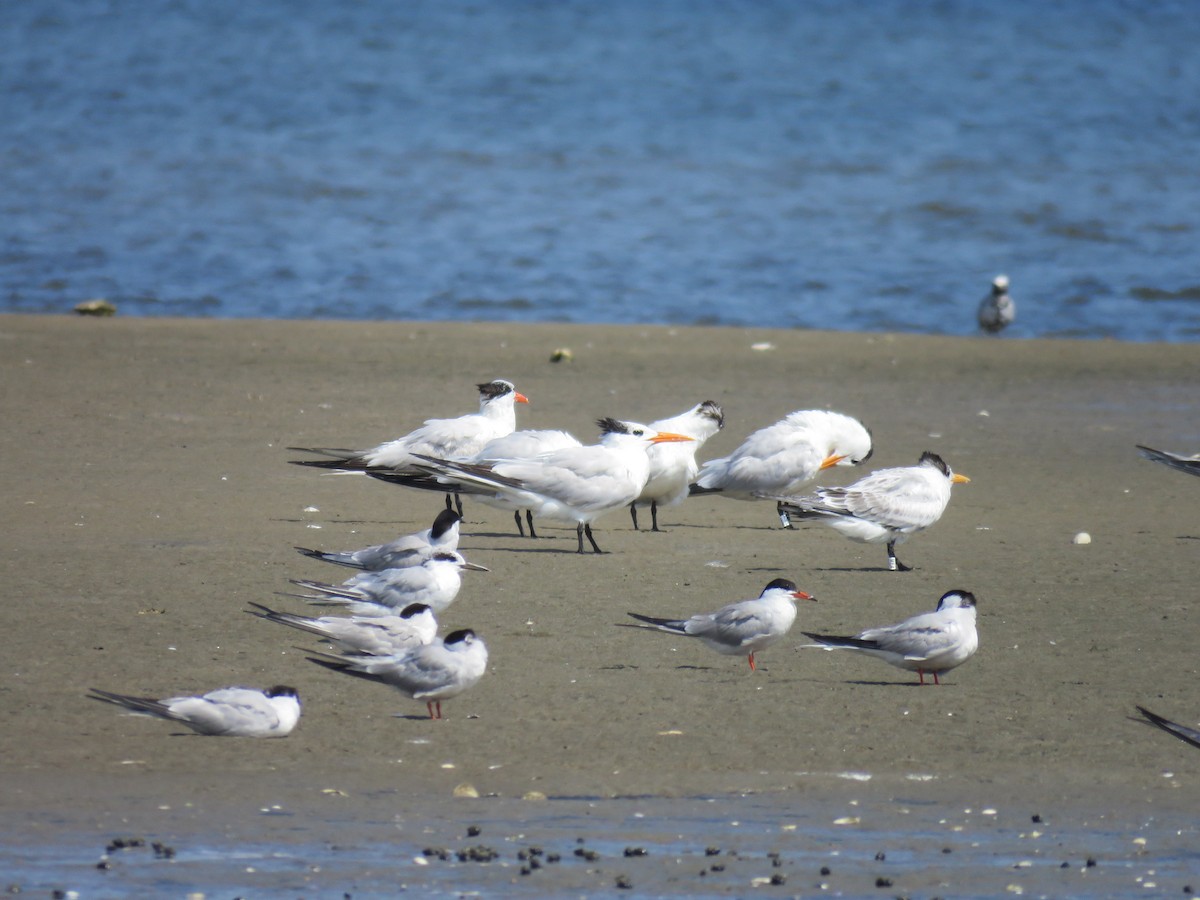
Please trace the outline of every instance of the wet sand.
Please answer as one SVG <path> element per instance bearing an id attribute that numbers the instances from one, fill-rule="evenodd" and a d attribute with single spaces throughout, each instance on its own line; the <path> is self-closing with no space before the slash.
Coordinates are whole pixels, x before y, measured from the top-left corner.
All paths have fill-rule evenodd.
<path id="1" fill-rule="evenodd" d="M 967 808 L 991 803 L 1026 812 L 1096 809 L 1135 819 L 1196 808 L 1200 752 L 1132 719 L 1136 703 L 1193 726 L 1200 714 L 1196 693 L 1197 479 L 1138 458 L 1136 442 L 1188 454 L 1200 449 L 1196 346 L 699 329 L 549 325 L 131 320 L 0 317 L 8 481 L 3 562 L 9 614 L 0 715 L 0 802 L 9 843 L 51 841 L 60 833 L 133 827 L 162 808 L 213 810 L 192 824 L 235 835 L 273 804 L 304 810 L 381 796 L 433 815 L 461 784 L 498 799 L 727 796 L 750 792 L 835 815 L 850 795 Z M 431 418 L 473 410 L 476 382 L 508 377 L 533 403 L 519 408 L 519 427 L 564 428 L 589 441 L 598 415 L 650 421 L 708 398 L 724 405 L 727 427 L 700 452 L 704 460 L 729 452 L 750 432 L 798 408 L 831 408 L 860 417 L 874 432 L 876 451 L 867 468 L 909 464 L 931 449 L 968 476 L 939 524 L 898 549 L 914 572 L 888 573 L 882 547 L 853 544 L 823 527 L 779 528 L 771 506 L 702 496 L 660 513 L 663 533 L 635 532 L 622 512 L 601 519 L 595 530 L 605 555 L 576 555 L 574 528 L 544 522 L 537 541 L 517 537 L 508 514 L 469 504 L 460 549 L 491 572 L 470 574 L 442 629 L 474 627 L 491 649 L 489 673 L 473 692 L 445 703 L 445 721 L 424 720 L 424 705 L 307 663 L 305 637 L 242 613 L 250 601 L 302 612 L 302 603 L 275 596 L 291 577 L 335 580 L 350 573 L 296 555 L 293 545 L 347 550 L 429 525 L 442 498 L 288 465 L 289 445 L 373 446 Z M 980 652 L 935 689 L 871 658 L 801 648 L 800 630 L 850 632 L 930 609 L 948 588 L 968 588 L 979 597 Z M 306 705 L 298 731 L 280 741 L 204 739 L 85 699 L 89 687 L 162 696 L 232 684 L 295 684 Z M 793 635 L 759 657 L 760 669 L 663 635 L 616 627 L 630 610 L 672 616 L 755 595 L 774 577 L 789 577 L 820 600 L 803 606 Z M 847 483 L 860 472 L 838 469 L 828 483 Z M 563 346 L 574 358 L 550 362 Z"/>

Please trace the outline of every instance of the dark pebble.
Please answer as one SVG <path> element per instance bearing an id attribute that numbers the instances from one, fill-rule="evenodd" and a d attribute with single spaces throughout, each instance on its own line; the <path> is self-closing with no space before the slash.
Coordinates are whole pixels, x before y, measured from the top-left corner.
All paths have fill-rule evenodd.
<path id="1" fill-rule="evenodd" d="M 725 871 L 725 864 L 713 864 L 710 868 L 711 871 L 717 872 L 721 872 Z"/>
<path id="2" fill-rule="evenodd" d="M 476 825 L 472 825 L 467 828 L 467 837 L 478 837 L 481 833 L 481 828 Z"/>
<path id="3" fill-rule="evenodd" d="M 776 873 L 771 876 L 770 883 L 775 886 L 778 886 L 786 884 L 786 876 L 780 873 Z"/>
<path id="4" fill-rule="evenodd" d="M 105 859 L 100 861 L 96 865 L 96 869 L 103 871 L 111 870 L 112 866 L 109 861 Z"/>
<path id="5" fill-rule="evenodd" d="M 893 883 L 891 879 L 883 877 L 877 877 L 874 885 L 878 888 L 891 887 Z"/>
<path id="6" fill-rule="evenodd" d="M 1090 868 L 1095 866 L 1098 864 L 1094 858 L 1089 857 L 1086 861 L 1086 867 Z"/>
<path id="7" fill-rule="evenodd" d="M 547 863 L 558 863 L 561 858 L 559 854 L 555 853 L 548 853 L 545 858 Z"/>
<path id="8" fill-rule="evenodd" d="M 881 851 L 876 853 L 874 857 L 876 861 L 884 861 L 886 858 L 886 854 Z"/>
<path id="9" fill-rule="evenodd" d="M 719 855 L 721 851 L 720 848 L 710 846 L 706 848 L 705 853 L 708 856 L 714 856 Z"/>
<path id="10" fill-rule="evenodd" d="M 823 866 L 820 870 L 820 875 L 824 877 L 831 874 L 831 870 L 828 866 Z"/>
<path id="11" fill-rule="evenodd" d="M 624 851 L 624 857 L 643 857 L 649 855 L 646 849 L 642 847 L 627 847 Z"/>
<path id="12" fill-rule="evenodd" d="M 1042 823 L 1042 818 L 1039 814 L 1035 814 L 1031 816 L 1031 821 L 1036 824 Z"/>
<path id="13" fill-rule="evenodd" d="M 633 882 L 627 875 L 619 875 L 615 880 L 615 885 L 618 889 L 629 890 L 633 888 Z"/>

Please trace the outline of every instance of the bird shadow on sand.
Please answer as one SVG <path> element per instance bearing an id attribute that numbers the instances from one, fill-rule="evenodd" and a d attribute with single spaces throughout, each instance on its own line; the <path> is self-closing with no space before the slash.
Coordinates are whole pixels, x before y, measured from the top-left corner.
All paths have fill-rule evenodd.
<path id="1" fill-rule="evenodd" d="M 953 686 L 949 683 L 934 684 L 930 678 L 923 685 L 918 681 L 886 681 L 848 680 L 843 683 L 864 686 L 906 688 L 920 688 L 925 687 L 932 688 Z"/>

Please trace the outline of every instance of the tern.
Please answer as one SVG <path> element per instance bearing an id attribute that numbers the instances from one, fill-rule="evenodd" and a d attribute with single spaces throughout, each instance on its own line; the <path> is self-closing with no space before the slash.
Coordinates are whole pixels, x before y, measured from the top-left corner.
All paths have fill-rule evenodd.
<path id="1" fill-rule="evenodd" d="M 1148 723 L 1153 725 L 1196 747 L 1200 747 L 1200 730 L 1185 726 L 1167 719 L 1141 706 L 1136 707 Z"/>
<path id="2" fill-rule="evenodd" d="M 592 534 L 591 523 L 607 512 L 627 506 L 639 496 L 649 477 L 650 465 L 647 448 L 658 443 L 693 441 L 692 437 L 676 433 L 660 432 L 638 423 L 603 418 L 596 421 L 602 436 L 597 444 L 563 449 L 525 460 L 501 460 L 490 463 L 473 464 L 422 456 L 423 466 L 430 474 L 489 489 L 516 508 L 531 510 L 537 516 L 576 523 L 578 553 L 584 553 L 583 541 L 585 534 L 594 552 L 602 553 Z"/>
<path id="3" fill-rule="evenodd" d="M 659 531 L 657 519 L 658 508 L 680 504 L 689 494 L 689 486 L 700 470 L 695 455 L 706 441 L 724 427 L 723 409 L 715 401 L 707 400 L 676 416 L 651 422 L 649 427 L 657 431 L 683 434 L 693 438 L 693 442 L 655 444 L 649 448 L 650 473 L 646 484 L 638 498 L 629 505 L 634 529 L 638 529 L 637 509 L 639 505 L 650 505 L 653 531 Z"/>
<path id="4" fill-rule="evenodd" d="M 180 696 L 161 699 L 139 697 L 115 693 L 92 688 L 89 698 L 120 706 L 134 713 L 155 716 L 179 723 L 202 735 L 271 738 L 287 736 L 295 728 L 301 713 L 301 705 L 297 691 L 289 686 L 276 686 L 264 691 L 242 687 L 227 687 L 196 696 Z"/>
<path id="5" fill-rule="evenodd" d="M 448 459 L 464 459 L 473 457 L 489 440 L 511 433 L 516 427 L 515 403 L 529 403 L 529 399 L 517 391 L 511 382 L 500 379 L 477 385 L 480 397 L 480 412 L 449 419 L 431 419 L 409 434 L 367 450 L 291 447 L 287 449 L 314 454 L 327 458 L 311 460 L 293 460 L 293 464 L 344 471 L 360 471 L 371 467 L 404 468 L 415 462 L 415 454 L 425 454 Z M 445 499 L 449 508 L 451 499 L 448 493 Z M 458 512 L 462 514 L 460 502 Z"/>
<path id="6" fill-rule="evenodd" d="M 977 312 L 977 316 L 980 328 L 989 333 L 998 333 L 1013 322 L 1016 314 L 1016 306 L 1008 294 L 1009 280 L 1006 275 L 998 275 L 993 279 L 990 293 L 980 302 Z"/>
<path id="7" fill-rule="evenodd" d="M 377 655 L 389 655 L 429 643 L 435 638 L 438 625 L 430 606 L 419 603 L 411 604 L 395 615 L 357 616 L 326 616 L 317 618 L 280 612 L 261 604 L 250 602 L 255 609 L 246 611 L 251 615 L 311 633 L 337 645 L 344 652 Z"/>
<path id="8" fill-rule="evenodd" d="M 431 527 L 409 535 L 405 535 L 387 543 L 350 551 L 322 551 L 299 547 L 294 548 L 303 555 L 326 562 L 355 569 L 374 571 L 420 564 L 438 551 L 455 552 L 459 544 L 461 516 L 453 510 L 447 509 L 440 512 Z"/>
<path id="9" fill-rule="evenodd" d="M 1200 476 L 1200 456 L 1194 456 L 1188 457 L 1175 454 L 1165 451 L 1156 450 L 1142 445 L 1136 445 L 1140 455 L 1147 459 L 1164 464 L 1169 467 L 1194 475 Z"/>
<path id="10" fill-rule="evenodd" d="M 488 571 L 485 567 L 469 563 L 460 554 L 440 551 L 419 565 L 372 572 L 361 572 L 338 585 L 309 580 L 291 579 L 291 583 L 315 592 L 310 594 L 291 595 L 317 604 L 346 606 L 353 613 L 366 615 L 393 613 L 414 603 L 425 603 L 436 613 L 441 613 L 455 600 L 461 588 L 463 570 Z"/>
<path id="11" fill-rule="evenodd" d="M 935 685 L 940 685 L 939 675 L 959 666 L 974 654 L 978 646 L 976 623 L 976 598 L 970 591 L 952 589 L 940 598 L 936 611 L 917 615 L 895 625 L 867 629 L 854 636 L 837 636 L 803 632 L 805 636 L 818 643 L 804 646 L 828 649 L 848 649 L 872 655 L 894 666 L 918 673 L 920 685 L 925 685 L 925 673 L 932 674 Z"/>
<path id="12" fill-rule="evenodd" d="M 630 616 L 658 630 L 697 638 L 716 652 L 727 655 L 747 655 L 751 671 L 756 670 L 755 654 L 778 642 L 791 628 L 797 615 L 795 600 L 817 600 L 814 596 L 799 590 L 792 581 L 780 578 L 769 582 L 758 597 L 729 604 L 711 613 L 694 615 L 687 619 L 666 619 L 629 612 Z"/>
<path id="13" fill-rule="evenodd" d="M 475 685 L 485 672 L 489 654 L 484 643 L 470 628 L 451 632 L 444 640 L 437 640 L 402 653 L 387 656 L 355 655 L 340 656 L 323 654 L 310 655 L 310 661 L 339 672 L 392 686 L 412 699 L 425 700 L 430 719 L 442 719 L 441 701 L 457 696 Z"/>
<path id="14" fill-rule="evenodd" d="M 581 447 L 581 442 L 569 433 L 559 430 L 521 430 L 489 441 L 473 459 L 467 461 L 477 464 L 486 464 L 500 461 L 532 459 L 557 450 Z M 513 512 L 515 524 L 521 537 L 526 534 L 521 515 L 522 511 L 507 495 L 499 494 L 492 488 L 458 482 L 448 478 L 410 470 L 372 469 L 366 473 L 391 484 L 432 491 L 470 494 L 487 505 Z M 530 538 L 536 538 L 532 510 L 524 509 L 525 519 L 528 525 Z"/>
<path id="15" fill-rule="evenodd" d="M 871 433 L 857 420 L 847 415 L 821 410 L 795 411 L 773 425 L 754 431 L 731 455 L 705 462 L 691 489 L 693 493 L 718 493 L 731 499 L 746 500 L 761 499 L 765 496 L 792 496 L 824 470 L 833 466 L 860 465 L 871 457 L 873 451 Z M 786 514 L 779 508 L 780 519 L 784 527 L 791 527 Z"/>
<path id="16" fill-rule="evenodd" d="M 966 475 L 955 474 L 939 455 L 926 451 L 916 466 L 880 469 L 846 487 L 817 488 L 812 496 L 799 498 L 773 497 L 778 500 L 785 515 L 803 520 L 811 519 L 827 524 L 853 541 L 867 543 L 886 543 L 890 571 L 908 571 L 912 568 L 903 564 L 896 558 L 895 545 L 928 528 L 940 519 L 950 499 L 952 485 L 971 481 Z"/>

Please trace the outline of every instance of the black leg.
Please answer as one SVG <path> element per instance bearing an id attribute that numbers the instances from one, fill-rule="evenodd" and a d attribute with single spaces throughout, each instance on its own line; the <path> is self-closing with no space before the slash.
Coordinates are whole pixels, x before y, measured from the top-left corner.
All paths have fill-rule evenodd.
<path id="1" fill-rule="evenodd" d="M 457 490 L 454 494 L 454 498 L 457 509 L 457 512 L 461 519 L 463 515 L 463 508 L 461 498 Z"/>
<path id="2" fill-rule="evenodd" d="M 895 542 L 890 540 L 887 544 L 887 549 L 889 564 L 889 569 L 893 571 L 911 571 L 912 567 L 906 565 L 900 562 L 896 556 L 895 551 Z"/>
<path id="3" fill-rule="evenodd" d="M 599 554 L 603 552 L 599 547 L 594 538 L 589 524 L 585 524 L 583 527 L 583 532 L 587 537 L 595 553 Z"/>
<path id="4" fill-rule="evenodd" d="M 633 528 L 635 531 L 639 530 L 636 501 L 630 503 L 630 510 Z"/>
<path id="5" fill-rule="evenodd" d="M 534 527 L 533 517 L 531 510 L 526 510 L 526 518 L 528 526 L 530 538 L 536 539 L 537 537 Z"/>
<path id="6" fill-rule="evenodd" d="M 520 536 L 524 537 L 525 534 L 519 509 L 514 512 L 514 520 L 519 532 Z"/>
<path id="7" fill-rule="evenodd" d="M 452 510 L 453 508 L 451 493 L 448 492 L 444 494 L 445 500 L 446 510 Z"/>
<path id="8" fill-rule="evenodd" d="M 657 507 L 656 500 L 652 500 L 651 504 L 652 522 L 652 531 L 656 532 L 660 531 L 657 520 Z"/>

